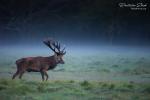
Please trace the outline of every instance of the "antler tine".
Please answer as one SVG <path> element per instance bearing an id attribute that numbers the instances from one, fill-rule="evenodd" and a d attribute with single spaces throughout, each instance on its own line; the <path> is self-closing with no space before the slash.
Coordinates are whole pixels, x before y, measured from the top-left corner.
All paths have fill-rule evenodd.
<path id="1" fill-rule="evenodd" d="M 57 47 L 60 53 L 60 44 L 57 40 Z"/>
<path id="2" fill-rule="evenodd" d="M 61 52 L 63 53 L 61 54 L 66 54 L 65 47 L 64 47 Z"/>
<path id="3" fill-rule="evenodd" d="M 50 49 L 56 53 L 66 54 L 64 53 L 66 53 L 65 48 L 65 46 L 61 51 L 61 44 L 57 41 L 55 41 L 49 38 L 47 38 L 47 39 L 43 41 L 45 45 L 47 45 Z"/>
<path id="4" fill-rule="evenodd" d="M 67 51 L 63 52 L 63 55 L 67 54 L 66 53 L 66 52 Z"/>
<path id="5" fill-rule="evenodd" d="M 65 46 L 62 50 L 63 53 L 65 49 Z"/>
<path id="6" fill-rule="evenodd" d="M 60 43 L 57 41 L 53 43 L 53 46 L 58 50 L 56 51 L 60 52 Z"/>
<path id="7" fill-rule="evenodd" d="M 53 48 L 51 44 L 55 43 L 54 42 L 53 40 L 49 39 L 43 41 L 45 45 L 47 45 L 50 49 L 56 53 L 55 47 Z"/>

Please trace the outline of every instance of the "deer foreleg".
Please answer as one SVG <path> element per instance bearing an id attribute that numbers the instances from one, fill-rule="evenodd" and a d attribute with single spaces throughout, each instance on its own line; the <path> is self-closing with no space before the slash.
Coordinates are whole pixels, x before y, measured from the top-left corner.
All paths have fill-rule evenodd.
<path id="1" fill-rule="evenodd" d="M 44 78 L 44 72 L 42 71 L 40 72 L 42 77 L 42 81 L 46 80 Z"/>
<path id="2" fill-rule="evenodd" d="M 47 81 L 49 77 L 46 71 L 44 71 L 44 73 L 46 76 L 46 81 Z"/>

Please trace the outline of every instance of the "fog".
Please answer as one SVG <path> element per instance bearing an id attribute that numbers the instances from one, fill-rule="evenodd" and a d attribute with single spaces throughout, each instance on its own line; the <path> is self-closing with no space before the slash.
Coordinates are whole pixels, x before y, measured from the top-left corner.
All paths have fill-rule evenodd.
<path id="1" fill-rule="evenodd" d="M 49 48 L 45 46 L 42 42 L 45 38 L 49 37 L 55 40 L 60 42 L 61 44 L 66 46 L 66 50 L 68 55 L 76 54 L 78 55 L 85 54 L 100 53 L 106 51 L 116 52 L 120 52 L 124 53 L 132 51 L 134 53 L 139 51 L 143 52 L 148 49 L 150 44 L 150 40 L 149 15 L 146 10 L 133 11 L 125 8 L 121 8 L 117 5 L 121 2 L 114 0 L 110 0 L 110 2 L 95 0 L 47 0 L 43 1 L 37 0 L 36 1 L 32 0 L 28 2 L 24 0 L 20 3 L 18 0 L 14 0 L 13 3 L 8 1 L 2 0 L 0 3 L 0 48 L 2 52 L 2 50 L 6 53 L 19 53 L 24 54 L 22 53 L 33 55 L 31 54 L 42 55 L 47 55 L 52 54 Z"/>
<path id="2" fill-rule="evenodd" d="M 128 56 L 149 56 L 150 47 L 146 46 L 109 46 L 103 45 L 99 46 L 83 45 L 66 45 L 66 55 L 64 56 L 72 56 L 76 57 L 89 56 L 93 57 L 96 56 L 111 56 L 115 55 Z M 45 45 L 41 43 L 41 45 L 35 46 L 28 45 L 22 46 L 17 46 L 13 45 L 9 46 L 1 46 L 0 49 L 1 56 L 11 56 L 19 58 L 20 57 L 43 56 L 50 56 L 54 54 L 54 52 L 49 48 Z"/>

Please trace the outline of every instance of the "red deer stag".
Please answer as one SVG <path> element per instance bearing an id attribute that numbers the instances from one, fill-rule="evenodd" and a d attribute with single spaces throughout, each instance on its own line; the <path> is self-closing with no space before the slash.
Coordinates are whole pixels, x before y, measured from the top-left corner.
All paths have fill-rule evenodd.
<path id="1" fill-rule="evenodd" d="M 22 58 L 16 61 L 17 69 L 16 73 L 13 75 L 12 79 L 16 79 L 14 78 L 19 75 L 19 79 L 21 79 L 23 74 L 27 71 L 28 72 L 40 72 L 42 77 L 43 82 L 45 80 L 44 76 L 46 76 L 46 80 L 48 79 L 48 75 L 46 71 L 53 69 L 58 65 L 56 64 L 64 64 L 64 62 L 62 58 L 64 54 L 65 56 L 66 52 L 64 47 L 61 51 L 60 43 L 52 40 L 53 39 L 48 39 L 43 41 L 45 45 L 49 47 L 54 53 L 54 55 L 53 56 L 45 57 L 32 57 Z"/>

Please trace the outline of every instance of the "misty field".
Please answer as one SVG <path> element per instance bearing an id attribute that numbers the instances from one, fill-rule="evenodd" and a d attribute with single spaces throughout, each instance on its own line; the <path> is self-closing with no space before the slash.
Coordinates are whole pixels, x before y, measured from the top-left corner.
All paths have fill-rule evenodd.
<path id="1" fill-rule="evenodd" d="M 17 49 L 6 47 L 8 48 L 1 48 L 0 53 L 1 54 L 0 59 L 0 98 L 3 100 L 150 100 L 150 55 L 147 49 L 137 48 L 108 48 L 98 49 L 94 51 L 92 50 L 83 49 L 71 51 L 71 50 L 64 56 L 65 64 L 63 65 L 59 65 L 53 70 L 48 71 L 49 76 L 49 80 L 46 82 L 42 82 L 40 73 L 35 72 L 31 73 L 25 73 L 22 80 L 17 79 L 11 80 L 12 75 L 14 74 L 16 70 L 15 61 L 20 58 L 24 57 L 37 56 L 48 56 L 50 50 L 32 49 L 27 47 L 22 49 Z"/>

